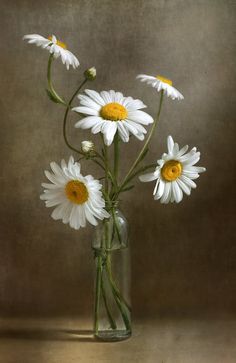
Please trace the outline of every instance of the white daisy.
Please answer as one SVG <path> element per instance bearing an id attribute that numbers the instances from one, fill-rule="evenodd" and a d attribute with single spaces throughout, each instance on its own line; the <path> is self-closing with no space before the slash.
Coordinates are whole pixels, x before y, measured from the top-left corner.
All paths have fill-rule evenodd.
<path id="1" fill-rule="evenodd" d="M 165 92 L 163 93 L 167 95 L 167 96 L 172 98 L 172 100 L 176 99 L 180 100 L 184 99 L 184 97 L 177 89 L 172 86 L 172 81 L 168 79 L 158 75 L 156 77 L 142 74 L 141 74 L 136 77 L 136 78 L 142 80 L 140 81 L 145 82 L 153 87 L 153 88 L 157 89 L 158 92 L 162 90 Z"/>
<path id="2" fill-rule="evenodd" d="M 204 167 L 194 166 L 200 159 L 200 154 L 195 147 L 187 153 L 188 147 L 187 145 L 179 150 L 179 145 L 173 141 L 172 137 L 168 136 L 167 140 L 168 152 L 163 154 L 161 159 L 157 161 L 158 165 L 154 172 L 143 175 L 138 178 L 143 182 L 149 182 L 157 179 L 153 194 L 155 200 L 160 199 L 161 203 L 165 203 L 174 202 L 179 203 L 183 197 L 183 192 L 190 196 L 191 188 L 196 188 L 196 184 L 193 180 L 198 178 L 200 173 L 206 170 Z"/>
<path id="3" fill-rule="evenodd" d="M 85 90 L 86 95 L 78 95 L 81 106 L 73 108 L 73 110 L 88 116 L 76 123 L 74 127 L 85 129 L 91 128 L 94 134 L 102 132 L 104 136 L 104 143 L 109 146 L 113 141 L 113 139 L 117 131 L 124 142 L 128 142 L 130 133 L 137 137 L 139 140 L 143 140 L 147 130 L 141 125 L 147 125 L 153 123 L 153 118 L 145 112 L 141 111 L 141 109 L 146 107 L 143 102 L 137 99 L 133 99 L 132 97 L 124 97 L 122 93 L 113 90 L 107 91 L 103 91 L 99 93 L 93 90 Z"/>
<path id="4" fill-rule="evenodd" d="M 53 172 L 45 171 L 45 174 L 51 183 L 42 183 L 42 185 L 45 189 L 40 198 L 45 201 L 46 207 L 52 207 L 56 206 L 51 215 L 53 219 L 57 220 L 61 219 L 65 224 L 69 223 L 70 226 L 75 229 L 86 226 L 86 220 L 88 220 L 91 224 L 96 226 L 98 223 L 95 218 L 102 220 L 109 217 L 109 213 L 105 209 L 105 203 L 101 191 L 102 185 L 90 175 L 84 177 L 80 172 L 80 164 L 75 162 L 72 156 L 71 156 L 67 165 L 63 159 L 61 162 L 61 166 L 54 162 L 49 163 Z"/>
<path id="5" fill-rule="evenodd" d="M 28 41 L 28 43 L 33 44 L 47 50 L 56 58 L 61 57 L 62 63 L 65 64 L 67 69 L 69 69 L 70 64 L 74 69 L 79 66 L 79 62 L 75 55 L 68 50 L 66 44 L 57 39 L 54 35 L 47 37 L 49 38 L 44 38 L 43 36 L 36 34 L 31 34 L 23 36 L 23 39 Z"/>

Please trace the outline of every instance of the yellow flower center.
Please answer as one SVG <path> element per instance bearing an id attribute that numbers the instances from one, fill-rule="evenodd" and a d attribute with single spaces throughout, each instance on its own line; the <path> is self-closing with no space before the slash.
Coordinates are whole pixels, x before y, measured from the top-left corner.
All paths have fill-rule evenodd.
<path id="1" fill-rule="evenodd" d="M 85 203 L 88 199 L 88 191 L 84 183 L 81 182 L 77 180 L 72 180 L 68 182 L 65 187 L 65 192 L 68 199 L 72 202 L 76 204 L 81 204 Z"/>
<path id="2" fill-rule="evenodd" d="M 57 45 L 64 49 L 67 49 L 67 45 L 64 43 L 58 40 L 56 42 Z M 51 40 L 52 40 L 52 36 L 49 36 L 48 39 Z"/>
<path id="3" fill-rule="evenodd" d="M 166 83 L 171 86 L 173 85 L 173 82 L 169 79 L 166 78 L 159 75 L 157 75 L 156 78 L 162 82 Z"/>
<path id="4" fill-rule="evenodd" d="M 161 170 L 161 174 L 164 180 L 169 181 L 173 181 L 177 179 L 181 174 L 182 172 L 182 165 L 179 161 L 173 160 L 168 160 L 164 165 Z"/>
<path id="5" fill-rule="evenodd" d="M 100 109 L 100 114 L 103 119 L 112 121 L 116 121 L 123 120 L 127 117 L 128 113 L 125 107 L 119 104 L 120 103 L 112 102 L 114 103 L 110 103 L 102 107 L 101 111 Z"/>

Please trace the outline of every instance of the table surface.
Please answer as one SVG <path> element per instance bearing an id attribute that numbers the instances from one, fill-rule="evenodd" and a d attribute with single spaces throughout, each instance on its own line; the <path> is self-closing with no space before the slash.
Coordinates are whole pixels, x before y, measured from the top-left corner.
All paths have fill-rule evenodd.
<path id="1" fill-rule="evenodd" d="M 122 342 L 110 343 L 98 342 L 94 340 L 91 329 L 91 322 L 87 320 L 67 318 L 42 319 L 10 319 L 0 319 L 0 363 L 93 363 L 121 363 L 207 363 L 236 363 L 236 320 L 213 320 L 209 321 L 193 320 L 161 319 L 137 321 L 134 325 L 132 338 Z"/>

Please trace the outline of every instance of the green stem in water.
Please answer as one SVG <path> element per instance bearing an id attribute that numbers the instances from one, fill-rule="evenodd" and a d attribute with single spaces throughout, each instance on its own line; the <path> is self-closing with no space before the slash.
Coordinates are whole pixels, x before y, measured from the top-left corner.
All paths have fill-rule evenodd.
<path id="1" fill-rule="evenodd" d="M 119 293 L 119 289 L 117 292 L 117 288 L 112 276 L 111 265 L 110 255 L 108 255 L 106 261 L 106 268 L 107 274 L 115 300 L 118 307 L 120 311 L 125 325 L 127 330 L 130 331 L 131 331 L 130 321 L 122 301 L 121 300 L 121 294 Z"/>
<path id="2" fill-rule="evenodd" d="M 96 282 L 95 301 L 95 306 L 94 317 L 95 315 L 94 326 L 95 334 L 99 333 L 98 332 L 98 324 L 99 320 L 98 319 L 100 303 L 101 288 L 102 270 L 102 258 L 103 257 L 99 256 L 97 258 L 97 267 L 96 278 Z"/>
<path id="3" fill-rule="evenodd" d="M 109 258 L 107 260 L 108 273 L 109 281 L 111 285 L 112 289 L 115 294 L 119 299 L 126 307 L 131 313 L 131 308 L 130 306 L 121 293 L 114 280 L 112 274 L 111 266 L 111 262 Z"/>
<path id="4" fill-rule="evenodd" d="M 109 222 L 105 221 L 105 227 L 104 225 L 105 231 L 105 243 L 106 249 L 108 253 L 106 259 L 106 265 L 105 263 L 108 278 L 114 298 L 122 316 L 124 322 L 127 329 L 130 330 L 130 326 L 128 327 L 129 323 L 129 319 L 123 306 L 123 304 L 127 307 L 130 312 L 132 310 L 131 309 L 128 304 L 123 297 L 118 288 L 114 280 L 112 275 L 111 262 L 111 253 L 110 255 L 111 249 L 111 242 L 109 238 L 108 223 Z"/>
<path id="5" fill-rule="evenodd" d="M 125 304 L 129 311 L 131 311 L 131 308 L 122 295 L 114 280 L 112 275 L 111 262 L 111 257 L 110 253 L 111 249 L 111 241 L 109 240 L 108 231 L 108 224 L 106 220 L 105 223 L 105 242 L 108 253 L 106 260 L 106 266 L 108 269 L 109 273 L 108 275 L 110 284 L 112 288 L 113 293 L 118 297 L 121 302 Z M 114 208 L 112 208 L 113 226 L 119 228 L 118 227 L 116 223 Z M 118 229 L 118 231 L 116 230 L 120 239 L 119 241 L 121 244 L 121 237 Z"/>
<path id="6" fill-rule="evenodd" d="M 106 296 L 105 286 L 104 288 L 103 274 L 102 276 L 101 279 L 101 287 L 104 303 L 106 310 L 107 314 L 110 324 L 110 325 L 113 330 L 117 328 L 116 324 L 113 318 L 109 308 Z"/>
<path id="7" fill-rule="evenodd" d="M 128 173 L 124 179 L 117 192 L 114 197 L 114 199 L 117 199 L 117 197 L 122 189 L 123 189 L 124 185 L 126 185 L 127 181 L 130 177 L 137 166 L 142 159 L 142 158 L 146 151 L 156 127 L 159 120 L 162 106 L 163 98 L 163 91 L 161 91 L 161 93 L 159 107 L 158 113 L 156 118 L 152 126 L 151 130 L 147 139 L 143 147 L 138 156 L 131 167 Z"/>
<path id="8" fill-rule="evenodd" d="M 95 311 L 94 315 L 95 317 L 94 322 L 94 326 L 95 334 L 99 333 L 98 332 L 99 326 L 99 313 L 101 293 L 102 293 L 103 298 L 105 307 L 110 325 L 113 330 L 117 328 L 116 324 L 113 318 L 109 308 L 106 296 L 106 292 L 105 290 L 103 278 L 104 278 L 103 273 L 103 258 L 104 258 L 100 250 L 99 253 L 96 257 L 97 268 L 96 275 L 96 281 L 95 302 Z M 101 250 L 105 249 L 104 248 L 104 239 L 102 239 L 101 244 Z"/>

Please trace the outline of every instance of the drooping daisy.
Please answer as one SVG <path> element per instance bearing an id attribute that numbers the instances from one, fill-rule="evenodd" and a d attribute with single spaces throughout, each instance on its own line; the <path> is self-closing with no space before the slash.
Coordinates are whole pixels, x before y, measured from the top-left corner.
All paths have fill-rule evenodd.
<path id="1" fill-rule="evenodd" d="M 144 135 L 148 131 L 141 125 L 147 125 L 153 123 L 153 118 L 145 112 L 141 111 L 141 109 L 146 107 L 143 102 L 137 99 L 133 99 L 132 97 L 124 97 L 122 93 L 113 90 L 107 91 L 103 91 L 99 93 L 93 90 L 85 90 L 86 95 L 78 95 L 80 102 L 80 106 L 73 108 L 73 110 L 87 116 L 75 124 L 75 127 L 85 129 L 91 128 L 92 133 L 97 134 L 95 133 L 103 132 L 105 144 L 109 146 L 113 141 L 113 139 L 117 131 L 124 142 L 128 142 L 130 133 L 132 134 L 140 140 L 144 140 Z"/>
<path id="2" fill-rule="evenodd" d="M 172 81 L 164 77 L 157 75 L 156 77 L 142 74 L 141 74 L 136 77 L 136 78 L 141 80 L 141 82 L 145 82 L 155 88 L 159 93 L 162 89 L 164 93 L 165 94 L 173 100 L 176 99 L 180 100 L 184 99 L 184 97 L 177 89 L 172 86 Z"/>
<path id="3" fill-rule="evenodd" d="M 44 38 L 43 36 L 36 34 L 30 34 L 24 36 L 23 39 L 28 41 L 28 43 L 33 44 L 47 50 L 56 58 L 61 57 L 62 63 L 65 64 L 67 69 L 69 69 L 70 64 L 74 69 L 79 66 L 79 62 L 75 55 L 68 50 L 66 44 L 62 42 L 55 37 L 55 35 L 49 36 L 48 38 Z"/>
<path id="4" fill-rule="evenodd" d="M 154 172 L 142 175 L 138 178 L 143 182 L 147 182 L 157 180 L 153 193 L 155 201 L 156 200 L 160 199 L 161 203 L 165 203 L 174 202 L 179 203 L 183 197 L 183 192 L 190 196 L 191 188 L 196 188 L 196 184 L 193 180 L 198 178 L 200 173 L 206 170 L 204 167 L 194 166 L 200 160 L 200 154 L 195 147 L 187 153 L 188 147 L 187 145 L 180 149 L 178 144 L 174 142 L 171 136 L 168 136 L 167 140 L 168 152 L 163 154 L 161 159 L 157 161 L 158 165 Z"/>
<path id="5" fill-rule="evenodd" d="M 40 198 L 45 201 L 46 207 L 52 207 L 56 206 L 51 215 L 53 219 L 57 220 L 61 219 L 65 224 L 69 223 L 70 226 L 75 229 L 86 226 L 86 220 L 96 226 L 98 223 L 96 218 L 101 220 L 109 217 L 109 213 L 105 209 L 105 203 L 101 191 L 102 185 L 90 175 L 84 176 L 80 173 L 80 164 L 75 162 L 72 156 L 71 156 L 67 165 L 63 159 L 60 166 L 52 161 L 50 165 L 53 172 L 45 171 L 45 174 L 51 183 L 42 183 L 42 185 L 45 189 Z"/>

